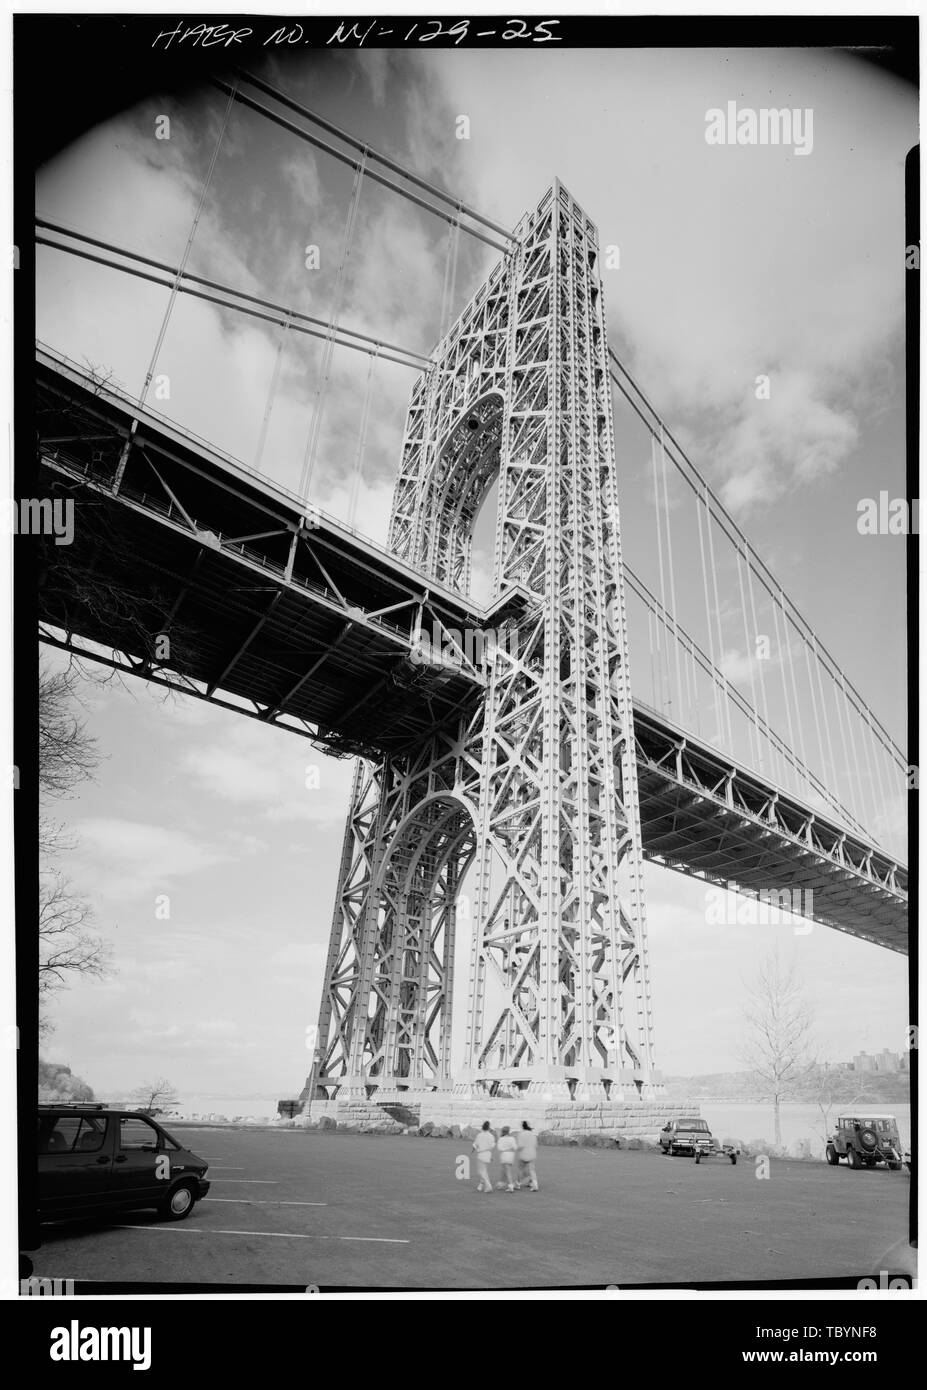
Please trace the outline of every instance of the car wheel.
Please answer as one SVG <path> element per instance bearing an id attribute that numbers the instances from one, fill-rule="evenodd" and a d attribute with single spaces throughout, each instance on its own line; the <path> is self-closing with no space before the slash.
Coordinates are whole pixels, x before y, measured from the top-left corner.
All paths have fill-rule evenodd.
<path id="1" fill-rule="evenodd" d="M 825 1151 L 825 1155 L 826 1161 L 829 1165 L 834 1166 L 838 1164 L 839 1159 L 833 1144 L 827 1144 Z"/>
<path id="2" fill-rule="evenodd" d="M 185 1219 L 193 1211 L 196 1200 L 194 1189 L 190 1183 L 182 1182 L 176 1186 L 158 1208 L 159 1212 L 163 1219 L 170 1220 L 178 1220 Z"/>
<path id="3" fill-rule="evenodd" d="M 889 1169 L 893 1171 L 897 1171 L 901 1169 L 902 1165 L 899 1161 L 889 1161 L 888 1164 Z"/>
<path id="4" fill-rule="evenodd" d="M 860 1169 L 863 1165 L 861 1157 L 854 1147 L 849 1147 L 847 1151 L 847 1158 L 850 1169 Z"/>

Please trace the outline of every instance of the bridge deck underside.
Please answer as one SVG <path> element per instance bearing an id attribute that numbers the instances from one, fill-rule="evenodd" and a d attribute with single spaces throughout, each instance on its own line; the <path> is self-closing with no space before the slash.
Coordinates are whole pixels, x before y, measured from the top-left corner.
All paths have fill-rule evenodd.
<path id="1" fill-rule="evenodd" d="M 428 633 L 461 632 L 473 623 L 471 607 L 387 557 L 352 532 L 306 512 L 295 499 L 275 490 L 269 481 L 231 471 L 225 460 L 142 417 L 114 492 L 132 417 L 77 387 L 40 375 L 39 420 L 44 447 L 40 483 L 43 496 L 75 497 L 74 542 L 62 548 L 43 537 L 47 576 L 40 589 L 42 621 L 140 660 L 139 675 L 169 680 L 178 671 L 218 704 L 229 695 L 255 717 L 319 737 L 332 751 L 375 756 L 397 752 L 447 724 L 482 689 L 479 673 L 411 659 L 416 616 Z M 158 660 L 158 634 L 170 637 L 170 657 Z"/>
<path id="2" fill-rule="evenodd" d="M 734 885 L 760 901 L 760 921 L 782 921 L 789 902 L 797 906 L 800 915 L 903 953 L 907 951 L 907 875 L 902 867 L 793 799 L 775 791 L 754 774 L 732 769 L 718 754 L 639 706 L 635 713 L 642 834 L 646 857 L 716 885 Z"/>
<path id="3" fill-rule="evenodd" d="M 481 609 L 426 580 L 390 555 L 325 518 L 314 518 L 309 534 L 300 524 L 305 508 L 267 481 L 248 474 L 188 436 L 142 414 L 125 462 L 133 415 L 112 401 L 47 368 L 40 370 L 39 430 L 42 447 L 42 496 L 73 496 L 77 503 L 74 542 L 63 548 L 42 537 L 46 569 L 40 589 L 40 617 L 69 643 L 92 642 L 130 658 L 126 669 L 319 741 L 332 752 L 377 757 L 413 747 L 481 698 L 482 677 L 476 670 L 414 660 L 415 612 L 427 592 L 422 622 L 461 632 L 489 624 Z M 748 893 L 790 889 L 813 890 L 813 919 L 896 950 L 907 949 L 906 874 L 886 855 L 791 798 L 635 704 L 643 847 L 648 858 L 712 883 L 736 883 Z M 159 659 L 154 639 L 165 632 L 171 638 L 170 658 Z"/>

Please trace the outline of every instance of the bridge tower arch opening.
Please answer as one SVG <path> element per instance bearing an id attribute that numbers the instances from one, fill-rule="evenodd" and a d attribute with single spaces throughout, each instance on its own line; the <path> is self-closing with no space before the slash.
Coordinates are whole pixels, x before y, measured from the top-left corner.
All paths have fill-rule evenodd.
<path id="1" fill-rule="evenodd" d="M 446 586 L 469 595 L 471 590 L 473 542 L 477 519 L 499 473 L 504 411 L 502 392 L 492 391 L 460 412 L 447 437 L 439 447 L 428 475 L 420 508 L 420 518 L 423 567 Z"/>
<path id="2" fill-rule="evenodd" d="M 409 810 L 392 834 L 374 886 L 376 938 L 371 987 L 367 1001 L 367 1021 L 359 1064 L 370 1081 L 376 1080 L 381 1099 L 387 1090 L 419 1089 L 424 1085 L 447 1086 L 451 1075 L 451 1026 L 455 943 L 460 890 L 476 848 L 473 813 L 461 798 L 441 792 L 426 796 Z"/>
<path id="3" fill-rule="evenodd" d="M 473 527 L 482 502 L 498 477 L 491 597 L 479 621 L 493 633 L 486 649 L 481 697 L 422 744 L 376 764 L 360 763 L 349 815 L 320 1021 L 320 1053 L 307 1094 L 369 1094 L 372 1088 L 448 1086 L 470 1095 L 514 1087 L 548 1097 L 620 1098 L 661 1091 L 654 1060 L 643 884 L 643 864 L 606 335 L 596 229 L 559 181 L 517 227 L 514 243 L 441 342 L 412 390 L 389 528 L 389 548 L 437 584 L 467 594 L 472 578 Z M 469 808 L 473 828 L 450 822 L 472 860 L 464 1067 L 448 1074 L 452 956 L 439 958 L 427 941 L 436 901 L 418 879 L 401 878 L 406 857 L 426 871 L 409 831 L 411 810 L 441 792 Z M 398 950 L 415 974 L 428 956 L 437 983 L 415 986 L 397 966 Z M 438 1047 L 417 1048 L 414 1035 L 440 1018 L 444 1036 Z"/>

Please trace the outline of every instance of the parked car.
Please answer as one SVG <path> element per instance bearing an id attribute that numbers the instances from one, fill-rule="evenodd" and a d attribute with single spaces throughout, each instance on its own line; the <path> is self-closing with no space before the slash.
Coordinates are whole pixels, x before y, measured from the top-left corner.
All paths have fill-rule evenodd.
<path id="1" fill-rule="evenodd" d="M 892 1114 L 873 1113 L 867 1111 L 838 1117 L 833 1135 L 826 1145 L 825 1154 L 827 1163 L 835 1167 L 843 1157 L 851 1168 L 873 1167 L 884 1162 L 892 1171 L 902 1168 L 903 1154 L 896 1117 Z"/>
<path id="2" fill-rule="evenodd" d="M 130 1111 L 89 1104 L 40 1104 L 38 1111 L 38 1197 L 40 1222 L 102 1210 L 127 1210 L 154 1207 L 166 1221 L 186 1218 L 211 1185 L 204 1177 L 209 1165 L 181 1144 L 151 1117 Z"/>
<path id="3" fill-rule="evenodd" d="M 736 1164 L 737 1156 L 732 1145 L 718 1145 L 711 1133 L 709 1126 L 704 1119 L 694 1117 L 673 1120 L 667 1123 L 660 1133 L 659 1142 L 664 1154 L 670 1156 L 677 1154 L 692 1154 L 697 1164 L 702 1157 L 721 1155 L 729 1159 L 732 1164 Z"/>

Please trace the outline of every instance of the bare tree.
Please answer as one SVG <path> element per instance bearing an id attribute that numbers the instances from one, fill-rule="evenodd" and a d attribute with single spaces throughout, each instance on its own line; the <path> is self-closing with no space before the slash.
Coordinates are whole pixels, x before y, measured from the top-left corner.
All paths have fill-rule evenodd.
<path id="1" fill-rule="evenodd" d="M 133 1099 L 143 1101 L 143 1108 L 148 1111 L 177 1103 L 179 1099 L 177 1092 L 172 1083 L 165 1078 L 161 1078 L 156 1081 L 145 1082 L 132 1093 Z"/>
<path id="2" fill-rule="evenodd" d="M 781 1102 L 796 1093 L 815 1063 L 811 1050 L 812 1009 L 805 996 L 793 965 L 783 966 L 778 950 L 774 950 L 763 961 L 747 990 L 747 1005 L 743 1014 L 749 1033 L 741 1057 L 753 1073 L 764 1095 L 772 1101 L 774 1114 L 774 1142 L 781 1145 Z"/>
<path id="3" fill-rule="evenodd" d="M 100 978 L 109 972 L 109 946 L 89 930 L 93 918 L 92 909 L 86 900 L 71 892 L 67 882 L 61 874 L 53 870 L 41 874 L 39 905 L 39 936 L 40 940 L 39 979 L 40 997 L 67 984 L 69 973 L 74 972 Z"/>
<path id="4" fill-rule="evenodd" d="M 91 928 L 92 912 L 89 902 L 73 890 L 66 876 L 54 865 L 54 858 L 74 846 L 60 824 L 43 809 L 48 799 L 71 796 L 82 782 L 92 777 L 100 759 L 96 743 L 78 712 L 80 670 L 73 662 L 59 671 L 40 661 L 39 680 L 39 783 L 44 805 L 39 818 L 40 865 L 38 927 L 39 945 L 39 1035 L 46 1039 L 54 1028 L 47 1009 L 52 996 L 76 975 L 105 976 L 111 969 L 109 947 Z"/>
<path id="5" fill-rule="evenodd" d="M 88 733 L 85 723 L 75 711 L 79 696 L 77 687 L 82 673 L 74 663 L 55 671 L 46 662 L 40 662 L 39 679 L 39 781 L 41 792 L 47 797 L 70 796 L 82 781 L 92 777 L 100 759 L 95 739 Z"/>

